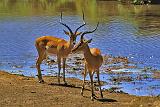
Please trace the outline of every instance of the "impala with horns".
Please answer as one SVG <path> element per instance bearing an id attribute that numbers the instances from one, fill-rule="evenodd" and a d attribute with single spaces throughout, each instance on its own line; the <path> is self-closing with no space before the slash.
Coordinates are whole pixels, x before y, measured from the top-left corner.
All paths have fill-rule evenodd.
<path id="1" fill-rule="evenodd" d="M 60 85 L 60 78 L 61 64 L 61 60 L 63 60 L 63 80 L 66 85 L 65 76 L 65 67 L 66 59 L 70 53 L 76 42 L 76 37 L 82 33 L 77 31 L 82 27 L 86 25 L 85 21 L 84 20 L 84 12 L 83 15 L 83 21 L 84 23 L 75 30 L 75 32 L 72 31 L 70 27 L 66 24 L 62 22 L 62 11 L 61 14 L 61 18 L 59 23 L 66 27 L 66 28 L 70 31 L 68 32 L 64 30 L 64 33 L 69 36 L 69 41 L 67 41 L 61 38 L 59 38 L 52 36 L 43 36 L 36 39 L 35 44 L 36 48 L 38 52 L 38 58 L 36 62 L 36 66 L 38 73 L 38 78 L 40 83 L 44 82 L 44 79 L 43 81 L 42 76 L 40 66 L 43 60 L 49 55 L 55 55 L 57 56 L 58 68 L 58 82 Z"/>
<path id="2" fill-rule="evenodd" d="M 93 80 L 93 76 L 95 72 L 96 72 L 98 80 L 99 88 L 101 95 L 102 99 L 103 97 L 103 96 L 100 83 L 99 70 L 99 69 L 101 66 L 103 62 L 103 58 L 99 49 L 97 48 L 89 48 L 88 44 L 91 43 L 92 39 L 88 40 L 85 40 L 84 37 L 85 34 L 94 33 L 92 32 L 96 31 L 97 28 L 99 24 L 99 22 L 96 27 L 93 31 L 88 31 L 84 32 L 81 36 L 80 42 L 77 44 L 75 46 L 72 50 L 72 53 L 75 53 L 81 51 L 83 52 L 85 60 L 85 64 L 84 75 L 83 83 L 81 91 L 81 95 L 83 95 L 84 88 L 85 84 L 85 80 L 87 73 L 89 73 L 91 84 L 91 89 L 92 93 L 91 98 L 92 100 L 95 99 L 95 96 L 93 88 L 94 87 Z"/>

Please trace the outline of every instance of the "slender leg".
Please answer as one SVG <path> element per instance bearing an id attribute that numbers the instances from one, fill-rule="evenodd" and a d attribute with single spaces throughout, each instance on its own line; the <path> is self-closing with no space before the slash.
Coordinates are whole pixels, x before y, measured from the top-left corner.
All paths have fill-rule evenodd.
<path id="1" fill-rule="evenodd" d="M 91 82 L 91 93 L 92 91 L 91 99 L 92 101 L 96 98 L 95 97 L 93 86 L 93 75 L 91 71 L 89 71 L 90 78 Z"/>
<path id="2" fill-rule="evenodd" d="M 60 84 L 60 77 L 61 65 L 61 58 L 59 57 L 57 57 L 58 67 L 58 77 L 57 75 L 58 80 L 58 84 Z"/>
<path id="3" fill-rule="evenodd" d="M 63 78 L 64 84 L 68 85 L 67 84 L 67 82 L 65 80 L 65 68 L 66 58 L 63 58 Z"/>
<path id="4" fill-rule="evenodd" d="M 43 83 L 44 81 L 42 78 L 42 76 L 40 66 L 42 62 L 45 58 L 45 53 L 41 54 L 39 54 L 39 56 L 36 62 L 36 66 L 38 73 L 38 75 L 39 83 Z"/>
<path id="5" fill-rule="evenodd" d="M 81 95 L 83 96 L 83 93 L 85 84 L 85 80 L 87 73 L 86 63 L 85 65 L 84 74 L 83 83 L 81 91 Z"/>
<path id="6" fill-rule="evenodd" d="M 100 95 L 101 93 L 101 98 L 103 98 L 103 94 L 102 93 L 100 81 L 99 70 L 97 70 L 97 75 L 99 87 Z"/>

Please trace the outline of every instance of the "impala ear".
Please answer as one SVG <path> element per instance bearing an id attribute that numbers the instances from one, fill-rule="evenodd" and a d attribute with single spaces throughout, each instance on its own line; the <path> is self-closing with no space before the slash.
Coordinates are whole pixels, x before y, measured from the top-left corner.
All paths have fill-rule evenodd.
<path id="1" fill-rule="evenodd" d="M 77 36 L 81 34 L 83 32 L 77 32 L 76 35 Z"/>
<path id="2" fill-rule="evenodd" d="M 85 42 L 87 43 L 91 43 L 92 39 L 90 39 Z"/>
<path id="3" fill-rule="evenodd" d="M 63 30 L 66 35 L 70 36 L 70 33 L 64 30 Z"/>

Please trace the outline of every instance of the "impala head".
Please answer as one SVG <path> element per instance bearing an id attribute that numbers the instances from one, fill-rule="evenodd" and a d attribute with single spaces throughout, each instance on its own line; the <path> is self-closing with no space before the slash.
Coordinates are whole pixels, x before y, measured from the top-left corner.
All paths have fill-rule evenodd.
<path id="1" fill-rule="evenodd" d="M 81 38 L 79 42 L 72 50 L 73 54 L 74 53 L 85 50 L 85 48 L 89 45 L 87 44 L 91 43 L 92 39 L 86 40 L 84 39 L 84 35 L 87 34 L 95 32 L 97 30 L 99 23 L 98 21 L 96 28 L 94 30 L 90 31 L 84 31 L 86 32 L 82 33 Z"/>
<path id="2" fill-rule="evenodd" d="M 84 11 L 83 14 L 83 22 L 85 22 L 74 31 L 76 32 L 73 32 L 69 26 L 67 24 L 63 23 L 62 22 L 62 11 L 61 13 L 61 17 L 60 24 L 61 24 L 66 27 L 69 31 L 69 32 L 65 30 L 64 29 L 64 33 L 70 37 L 70 42 L 74 45 L 75 45 L 77 36 L 81 34 L 83 32 L 78 32 L 78 30 L 82 27 L 86 25 L 85 21 L 84 20 Z"/>
<path id="3" fill-rule="evenodd" d="M 69 36 L 70 40 L 70 41 L 74 46 L 76 44 L 76 40 L 77 36 L 81 34 L 83 32 L 79 32 L 71 34 L 71 33 L 64 30 L 64 33 Z"/>
<path id="4" fill-rule="evenodd" d="M 88 45 L 88 43 L 91 43 L 92 39 L 86 40 L 84 39 L 78 43 L 72 50 L 72 53 L 81 52 L 79 51 L 84 51 L 85 49 Z"/>

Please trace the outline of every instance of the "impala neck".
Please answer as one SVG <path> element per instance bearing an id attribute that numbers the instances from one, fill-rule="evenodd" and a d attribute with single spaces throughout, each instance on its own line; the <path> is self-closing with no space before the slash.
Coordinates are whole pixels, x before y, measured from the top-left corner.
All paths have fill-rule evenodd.
<path id="1" fill-rule="evenodd" d="M 92 56 L 89 46 L 87 45 L 84 49 L 84 56 L 87 62 L 92 61 L 90 60 Z"/>
<path id="2" fill-rule="evenodd" d="M 68 48 L 71 50 L 74 46 L 72 41 L 70 39 L 67 44 L 68 44 Z"/>

